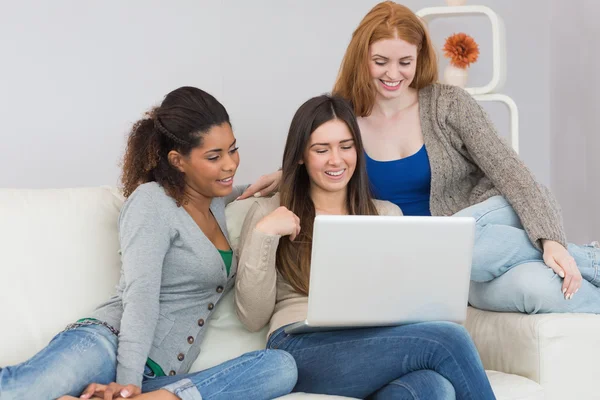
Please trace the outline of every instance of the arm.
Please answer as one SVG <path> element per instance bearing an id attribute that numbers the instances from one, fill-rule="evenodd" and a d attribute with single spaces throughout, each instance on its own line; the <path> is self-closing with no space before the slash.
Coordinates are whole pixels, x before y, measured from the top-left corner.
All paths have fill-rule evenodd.
<path id="1" fill-rule="evenodd" d="M 159 315 L 159 298 L 164 258 L 170 246 L 169 226 L 163 222 L 162 218 L 149 194 L 143 192 L 133 193 L 122 210 L 119 221 L 120 241 L 122 256 L 122 271 L 125 284 L 123 295 L 123 312 L 118 343 L 116 382 L 123 385 L 132 384 L 141 387 L 144 367 L 153 341 L 153 337 Z"/>
<path id="2" fill-rule="evenodd" d="M 537 182 L 534 177 L 512 148 L 507 145 L 497 134 L 495 129 L 484 110 L 480 106 L 467 92 L 458 88 L 452 88 L 455 98 L 449 106 L 445 118 L 441 118 L 440 124 L 445 124 L 447 128 L 461 139 L 472 160 L 485 174 L 513 207 L 518 215 L 533 244 L 542 249 L 542 239 L 557 241 L 566 247 L 566 238 L 562 224 L 562 218 L 560 209 L 554 197 L 547 188 Z"/>
<path id="3" fill-rule="evenodd" d="M 274 310 L 276 298 L 276 287 L 277 275 L 275 263 L 275 258 L 280 236 L 267 234 L 257 230 L 256 226 L 267 214 L 259 202 L 255 202 L 249 211 L 246 217 L 242 228 L 240 248 L 240 256 L 236 278 L 235 303 L 236 312 L 241 322 L 251 331 L 258 331 L 268 323 Z"/>

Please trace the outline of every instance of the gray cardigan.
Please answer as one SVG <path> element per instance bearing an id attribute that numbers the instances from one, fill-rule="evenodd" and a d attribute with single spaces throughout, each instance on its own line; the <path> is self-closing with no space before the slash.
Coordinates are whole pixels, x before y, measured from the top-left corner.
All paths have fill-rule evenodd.
<path id="1" fill-rule="evenodd" d="M 119 219 L 119 232 L 122 264 L 120 281 L 116 289 L 116 293 L 109 301 L 97 308 L 91 317 L 104 321 L 120 331 L 118 345 L 116 381 L 121 384 L 133 384 L 141 386 L 147 357 L 159 364 L 166 374 L 179 374 L 187 372 L 200 352 L 200 346 L 205 332 L 206 322 L 225 293 L 232 288 L 237 269 L 237 261 L 234 253 L 229 278 L 221 255 L 183 207 L 177 207 L 174 199 L 167 195 L 161 186 L 153 182 L 140 185 L 124 204 Z M 236 188 L 228 198 L 213 198 L 210 208 L 228 241 L 224 209 L 228 202 L 241 194 L 244 188 Z"/>
<path id="2" fill-rule="evenodd" d="M 500 138 L 485 112 L 468 92 L 457 87 L 441 84 L 434 84 L 419 90 L 419 103 L 421 127 L 431 166 L 431 187 L 430 208 L 432 215 L 451 215 L 465 208 L 500 194 L 504 196 L 516 211 L 533 244 L 541 248 L 540 239 L 550 239 L 561 243 L 566 246 L 566 237 L 563 229 L 561 211 L 554 197 L 547 188 L 537 182 L 535 178 L 518 156 L 515 151 Z"/>

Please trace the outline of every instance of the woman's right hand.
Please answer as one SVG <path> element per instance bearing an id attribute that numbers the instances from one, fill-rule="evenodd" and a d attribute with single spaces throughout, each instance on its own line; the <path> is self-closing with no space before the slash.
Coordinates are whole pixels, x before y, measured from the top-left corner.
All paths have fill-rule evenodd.
<path id="1" fill-rule="evenodd" d="M 256 229 L 261 232 L 272 235 L 287 236 L 289 235 L 292 241 L 299 235 L 301 230 L 299 217 L 295 215 L 292 211 L 283 206 L 281 206 L 260 220 L 256 226 Z"/>

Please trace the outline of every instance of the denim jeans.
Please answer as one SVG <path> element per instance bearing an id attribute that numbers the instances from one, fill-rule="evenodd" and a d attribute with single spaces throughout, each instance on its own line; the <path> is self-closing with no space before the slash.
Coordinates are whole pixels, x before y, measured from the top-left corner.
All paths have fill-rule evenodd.
<path id="1" fill-rule="evenodd" d="M 184 375 L 149 378 L 145 378 L 142 387 L 142 392 L 147 392 L 162 389 L 168 390 L 183 400 L 262 400 L 273 399 L 290 393 L 296 383 L 297 377 L 297 371 L 294 359 L 284 351 L 276 350 L 262 350 L 245 354 L 235 359 L 227 361 L 217 366 L 200 372 Z"/>
<path id="2" fill-rule="evenodd" d="M 584 280 L 581 287 L 571 300 L 565 300 L 561 290 L 563 280 L 543 262 L 543 254 L 531 242 L 514 210 L 503 196 L 496 196 L 458 212 L 455 216 L 472 216 L 476 221 L 475 247 L 474 245 L 469 302 L 475 307 L 486 310 L 495 311 L 536 313 L 565 312 L 600 313 L 600 248 L 590 245 L 582 245 L 568 244 L 567 249 L 576 262 Z"/>
<path id="3" fill-rule="evenodd" d="M 376 399 L 474 399 L 483 400 L 495 398 L 476 349 L 469 335 L 462 326 L 447 322 L 427 322 L 392 327 L 366 328 L 292 335 L 285 333 L 284 328 L 277 329 L 270 337 L 267 348 L 284 350 L 294 357 L 298 370 L 298 381 L 293 391 Z"/>
<path id="4" fill-rule="evenodd" d="M 0 369 L 0 400 L 45 399 L 55 399 L 63 395 L 79 396 L 88 384 L 93 383 L 106 384 L 115 381 L 116 369 L 117 337 L 107 328 L 101 325 L 87 325 L 61 332 L 41 351 L 29 360 L 21 364 Z M 185 400 L 212 399 L 269 399 L 290 393 L 296 382 L 297 372 L 293 358 L 282 351 L 258 351 L 250 353 L 207 370 L 192 374 L 155 378 L 145 377 L 141 388 L 144 392 L 160 389 L 168 390 Z"/>

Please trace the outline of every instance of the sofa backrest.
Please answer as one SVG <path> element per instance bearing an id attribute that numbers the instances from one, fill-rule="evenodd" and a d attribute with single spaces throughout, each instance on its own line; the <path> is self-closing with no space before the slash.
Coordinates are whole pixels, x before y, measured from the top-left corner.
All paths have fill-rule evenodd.
<path id="1" fill-rule="evenodd" d="M 49 340 L 67 324 L 85 316 L 112 293 L 120 273 L 120 264 L 117 225 L 117 219 L 123 200 L 117 190 L 107 187 L 70 189 L 40 190 L 0 189 L 0 366 L 10 365 L 27 359 L 47 344 Z"/>

